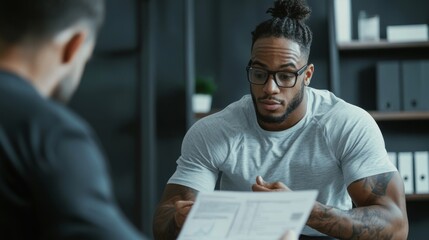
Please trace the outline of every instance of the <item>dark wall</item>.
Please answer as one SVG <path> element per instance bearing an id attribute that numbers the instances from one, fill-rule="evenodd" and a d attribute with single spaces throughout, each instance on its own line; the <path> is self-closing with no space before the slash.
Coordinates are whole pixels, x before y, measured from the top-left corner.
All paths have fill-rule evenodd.
<path id="1" fill-rule="evenodd" d="M 169 177 L 174 173 L 176 166 L 175 162 L 180 154 L 181 143 L 186 131 L 186 91 L 185 70 L 184 19 L 184 1 L 161 0 L 157 2 L 157 10 L 155 27 L 156 43 L 156 59 L 157 111 L 157 163 L 159 167 L 158 171 L 157 186 L 158 200 Z"/>

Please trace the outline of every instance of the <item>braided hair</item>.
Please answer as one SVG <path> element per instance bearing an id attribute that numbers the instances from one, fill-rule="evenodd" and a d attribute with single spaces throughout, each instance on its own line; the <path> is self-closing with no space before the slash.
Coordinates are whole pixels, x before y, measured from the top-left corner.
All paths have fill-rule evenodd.
<path id="1" fill-rule="evenodd" d="M 252 49 L 254 44 L 259 38 L 270 37 L 283 37 L 294 41 L 298 43 L 302 52 L 309 56 L 312 39 L 312 33 L 309 27 L 305 24 L 305 20 L 309 17 L 311 10 L 305 2 L 305 0 L 275 0 L 273 8 L 269 8 L 266 13 L 271 13 L 272 18 L 261 23 L 260 23 L 252 33 Z"/>

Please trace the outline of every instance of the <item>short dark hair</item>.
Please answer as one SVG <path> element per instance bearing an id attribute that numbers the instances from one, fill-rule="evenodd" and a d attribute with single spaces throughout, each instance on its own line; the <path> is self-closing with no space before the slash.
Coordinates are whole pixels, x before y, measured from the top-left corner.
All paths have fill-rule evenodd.
<path id="1" fill-rule="evenodd" d="M 19 43 L 27 38 L 36 39 L 41 39 L 53 36 L 62 30 L 76 23 L 81 22 L 88 25 L 94 32 L 98 30 L 104 18 L 104 0 L 2 0 L 0 4 L 0 40 L 7 44 Z"/>
<path id="2" fill-rule="evenodd" d="M 269 8 L 266 12 L 271 14 L 272 18 L 261 23 L 260 23 L 252 33 L 252 49 L 254 44 L 259 38 L 270 37 L 283 37 L 294 41 L 298 43 L 302 52 L 309 56 L 312 39 L 312 33 L 309 27 L 305 24 L 305 20 L 309 17 L 311 10 L 304 0 L 275 0 L 273 8 Z"/>

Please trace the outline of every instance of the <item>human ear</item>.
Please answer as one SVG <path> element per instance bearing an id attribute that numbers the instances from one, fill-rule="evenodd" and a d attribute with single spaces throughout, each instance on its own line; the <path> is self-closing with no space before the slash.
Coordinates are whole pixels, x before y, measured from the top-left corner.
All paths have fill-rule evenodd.
<path id="1" fill-rule="evenodd" d="M 312 76 L 314 72 L 314 66 L 313 64 L 309 64 L 306 71 L 305 72 L 304 84 L 307 86 L 310 84 Z"/>
<path id="2" fill-rule="evenodd" d="M 73 61 L 79 51 L 83 46 L 86 39 L 86 35 L 85 33 L 81 31 L 77 31 L 72 35 L 70 37 L 67 41 L 65 41 L 62 53 L 62 62 L 63 64 L 67 64 Z"/>

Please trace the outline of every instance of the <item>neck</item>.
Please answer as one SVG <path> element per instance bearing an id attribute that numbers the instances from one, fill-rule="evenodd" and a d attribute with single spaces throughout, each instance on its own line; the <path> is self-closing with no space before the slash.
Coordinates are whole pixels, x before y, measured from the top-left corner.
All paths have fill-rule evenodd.
<path id="1" fill-rule="evenodd" d="M 43 81 L 44 73 L 40 67 L 40 64 L 43 58 L 44 57 L 49 57 L 45 55 L 44 56 L 43 51 L 38 51 L 32 50 L 38 48 L 34 45 L 32 49 L 31 48 L 19 46 L 8 46 L 7 48 L 3 48 L 0 54 L 0 69 L 10 72 L 19 76 L 30 83 L 42 96 L 47 97 L 50 95 L 51 90 L 49 86 Z"/>

